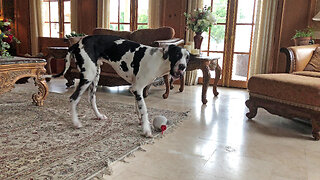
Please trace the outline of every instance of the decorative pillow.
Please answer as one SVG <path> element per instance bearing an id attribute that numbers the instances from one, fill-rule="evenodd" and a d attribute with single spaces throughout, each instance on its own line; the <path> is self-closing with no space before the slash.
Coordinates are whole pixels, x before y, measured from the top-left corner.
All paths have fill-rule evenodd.
<path id="1" fill-rule="evenodd" d="M 313 53 L 313 54 L 309 62 L 305 68 L 304 70 L 307 71 L 315 71 L 320 72 L 320 49 L 318 46 Z"/>

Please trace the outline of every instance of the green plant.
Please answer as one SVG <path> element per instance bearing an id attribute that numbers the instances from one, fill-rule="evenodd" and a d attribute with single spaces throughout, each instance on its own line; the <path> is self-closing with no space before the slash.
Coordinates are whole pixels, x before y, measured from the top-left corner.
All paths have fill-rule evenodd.
<path id="1" fill-rule="evenodd" d="M 314 34 L 314 30 L 312 28 L 308 27 L 307 28 L 300 30 L 296 30 L 296 32 L 294 36 L 293 35 L 292 39 L 303 37 L 312 37 Z"/>
<path id="2" fill-rule="evenodd" d="M 187 27 L 193 31 L 197 33 L 208 32 L 210 26 L 211 28 L 215 23 L 216 25 L 216 20 L 214 16 L 211 11 L 211 7 L 209 6 L 210 7 L 205 7 L 202 9 L 197 9 L 191 13 L 184 13 L 184 14 L 187 19 Z"/>
<path id="3" fill-rule="evenodd" d="M 10 53 L 8 51 L 10 48 L 10 44 L 13 42 L 20 43 L 20 42 L 11 32 L 11 26 L 12 20 L 10 19 L 4 19 L 0 21 L 0 45 L 1 45 L 0 49 L 0 53 L 1 57 L 11 57 Z"/>
<path id="4" fill-rule="evenodd" d="M 70 34 L 66 35 L 65 34 L 66 38 L 77 37 L 85 36 L 87 34 L 81 33 L 77 33 L 74 31 L 73 30 Z"/>

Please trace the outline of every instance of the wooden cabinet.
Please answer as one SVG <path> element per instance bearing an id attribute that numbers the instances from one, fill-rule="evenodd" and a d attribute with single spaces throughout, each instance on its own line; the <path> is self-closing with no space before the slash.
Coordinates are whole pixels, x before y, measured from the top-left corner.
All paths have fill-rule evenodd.
<path id="1" fill-rule="evenodd" d="M 315 10 L 316 0 L 293 0 L 279 0 L 277 10 L 277 14 L 276 18 L 274 42 L 272 50 L 273 51 L 270 58 L 271 62 L 270 66 L 272 72 L 285 72 L 286 62 L 284 53 L 280 53 L 280 48 L 285 47 L 294 46 L 294 41 L 291 39 L 295 33 L 295 30 L 300 30 L 305 28 L 308 26 L 312 26 L 312 19 Z"/>
<path id="2" fill-rule="evenodd" d="M 185 17 L 183 13 L 186 11 L 187 1 L 188 0 L 163 0 L 163 22 L 163 26 L 169 26 L 175 29 L 175 33 L 176 33 L 175 37 L 181 38 L 184 39 L 185 35 Z"/>

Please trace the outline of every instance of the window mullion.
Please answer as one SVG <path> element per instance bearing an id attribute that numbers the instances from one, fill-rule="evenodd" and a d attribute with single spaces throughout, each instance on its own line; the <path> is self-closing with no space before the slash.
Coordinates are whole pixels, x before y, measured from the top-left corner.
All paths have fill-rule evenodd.
<path id="1" fill-rule="evenodd" d="M 131 21 L 130 23 L 131 27 L 131 31 L 133 31 L 137 29 L 137 24 L 138 20 L 137 22 L 138 12 L 138 0 L 131 0 L 130 16 Z"/>
<path id="2" fill-rule="evenodd" d="M 58 4 L 59 12 L 59 37 L 62 38 L 63 38 L 64 34 L 64 6 L 63 8 L 64 4 L 63 0 L 58 0 L 59 6 Z"/>
<path id="3" fill-rule="evenodd" d="M 49 2 L 49 32 L 50 32 L 49 36 L 52 37 L 51 24 L 51 0 L 49 0 L 48 4 Z"/>

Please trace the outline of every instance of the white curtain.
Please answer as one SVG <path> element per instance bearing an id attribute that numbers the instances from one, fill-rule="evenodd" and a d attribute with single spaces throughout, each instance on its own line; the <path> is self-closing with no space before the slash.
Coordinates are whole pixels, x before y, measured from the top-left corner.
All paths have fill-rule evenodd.
<path id="1" fill-rule="evenodd" d="M 148 16 L 149 20 L 148 22 L 149 28 L 158 28 L 162 26 L 162 16 L 163 0 L 149 0 L 149 7 Z"/>
<path id="2" fill-rule="evenodd" d="M 110 0 L 98 0 L 97 17 L 97 27 L 104 28 L 109 28 L 110 26 Z"/>
<path id="3" fill-rule="evenodd" d="M 42 36 L 42 29 L 41 10 L 41 1 L 37 0 L 31 0 L 29 1 L 30 9 L 30 27 L 31 35 L 30 33 L 31 39 L 31 52 L 33 56 L 36 56 L 38 53 L 39 55 L 39 37 Z"/>
<path id="4" fill-rule="evenodd" d="M 197 70 L 193 70 L 195 71 L 187 71 L 185 74 L 185 84 L 191 86 L 189 85 L 194 85 L 198 84 L 198 81 Z M 188 0 L 188 6 L 187 13 L 190 13 L 194 11 L 195 9 L 202 8 L 203 4 L 203 0 Z M 189 29 L 186 33 L 186 43 L 193 43 L 194 32 L 190 30 Z"/>
<path id="5" fill-rule="evenodd" d="M 277 8 L 278 0 L 258 0 L 257 5 L 256 28 L 254 34 L 253 46 L 251 56 L 249 72 L 249 77 L 255 74 L 270 73 L 268 72 L 270 61 L 271 50 L 274 33 L 275 21 Z"/>

